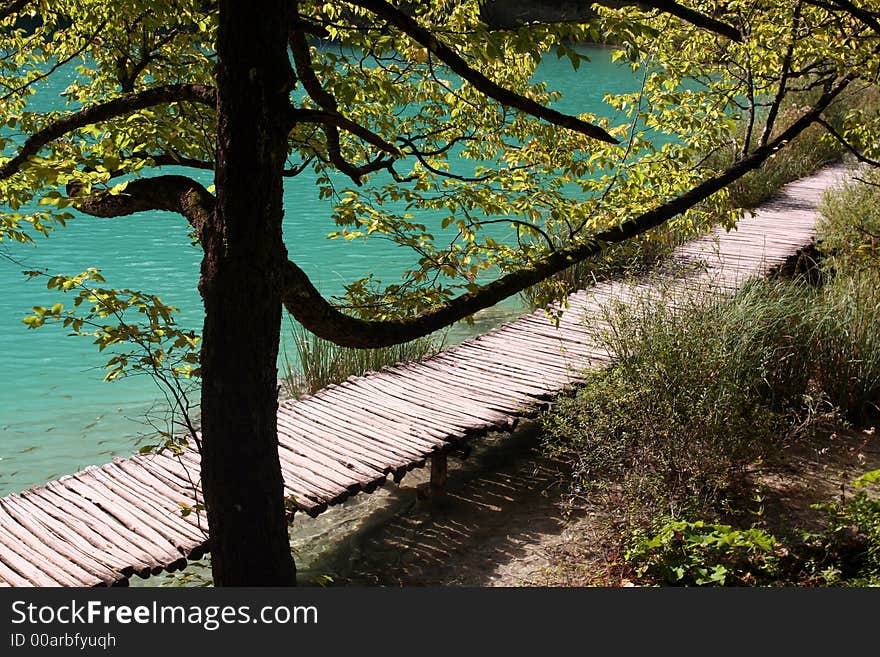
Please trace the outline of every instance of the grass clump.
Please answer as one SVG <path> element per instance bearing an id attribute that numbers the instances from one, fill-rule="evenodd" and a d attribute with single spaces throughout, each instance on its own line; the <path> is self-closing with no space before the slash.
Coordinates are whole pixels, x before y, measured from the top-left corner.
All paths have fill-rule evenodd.
<path id="1" fill-rule="evenodd" d="M 295 357 L 291 357 L 285 348 L 283 355 L 286 370 L 283 382 L 287 395 L 297 398 L 316 392 L 328 385 L 341 382 L 352 376 L 358 376 L 398 363 L 423 359 L 438 352 L 443 348 L 445 334 L 430 336 L 385 348 L 361 349 L 342 347 L 314 335 L 289 318 L 290 330 Z"/>
<path id="2" fill-rule="evenodd" d="M 713 511 L 723 501 L 725 493 L 743 484 L 750 465 L 778 456 L 783 448 L 813 436 L 813 429 L 834 414 L 861 421 L 876 414 L 880 400 L 880 268 L 837 273 L 833 280 L 818 289 L 797 281 L 756 281 L 729 301 L 693 296 L 677 300 L 673 309 L 663 294 L 605 308 L 603 319 L 607 327 L 596 337 L 617 360 L 612 367 L 587 374 L 587 381 L 572 394 L 563 397 L 541 419 L 547 447 L 554 455 L 568 458 L 574 466 L 573 492 L 578 495 L 599 489 L 617 491 L 636 518 L 662 513 L 674 517 Z"/>
<path id="3" fill-rule="evenodd" d="M 828 268 L 850 272 L 880 268 L 880 173 L 866 173 L 862 182 L 849 185 L 824 198 L 821 208 L 822 217 L 817 227 Z"/>
<path id="4" fill-rule="evenodd" d="M 812 306 L 810 320 L 815 333 L 814 339 L 816 375 L 824 392 L 856 422 L 879 412 L 878 403 L 880 396 L 880 173 L 874 171 L 866 174 L 862 181 L 851 184 L 826 197 L 822 205 L 822 219 L 819 224 L 818 231 L 829 280 L 823 291 L 821 302 Z"/>
<path id="5" fill-rule="evenodd" d="M 880 269 L 839 272 L 822 291 L 808 311 L 806 320 L 812 332 L 810 343 L 813 358 L 811 371 L 817 387 L 827 399 L 852 421 L 861 422 L 877 413 L 880 400 Z"/>
<path id="6" fill-rule="evenodd" d="M 598 335 L 605 349 L 617 357 L 614 367 L 594 372 L 574 394 L 561 398 L 552 410 L 541 417 L 546 444 L 554 455 L 568 458 L 574 466 L 574 485 L 577 495 L 599 489 L 616 491 L 636 519 L 662 513 L 675 516 L 710 509 L 753 461 L 771 456 L 794 437 L 788 427 L 804 425 L 790 422 L 794 407 L 787 400 L 806 391 L 806 379 L 791 380 L 783 373 L 800 371 L 809 354 L 794 331 L 805 300 L 800 290 L 779 284 L 767 283 L 750 287 L 729 304 L 693 295 L 670 308 L 662 295 L 606 308 L 603 318 L 609 327 Z"/>

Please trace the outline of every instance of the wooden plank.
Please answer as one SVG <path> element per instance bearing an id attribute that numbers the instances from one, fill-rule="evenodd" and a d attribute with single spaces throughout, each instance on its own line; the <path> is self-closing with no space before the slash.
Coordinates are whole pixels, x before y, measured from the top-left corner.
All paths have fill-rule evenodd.
<path id="1" fill-rule="evenodd" d="M 401 453 L 403 450 L 392 451 L 377 441 L 371 439 L 364 435 L 357 434 L 351 427 L 343 425 L 338 428 L 328 420 L 314 413 L 306 417 L 301 417 L 296 413 L 279 413 L 279 423 L 302 435 L 311 432 L 313 436 L 320 432 L 322 443 L 333 446 L 336 451 L 350 451 L 349 458 L 357 458 L 359 462 L 380 472 L 386 472 L 390 464 L 408 460 L 409 456 Z"/>
<path id="2" fill-rule="evenodd" d="M 181 499 L 189 499 L 196 503 L 203 502 L 199 478 L 200 472 L 193 473 L 194 478 L 188 478 L 183 465 L 173 458 L 161 457 L 154 458 L 134 459 L 122 459 L 135 468 L 141 468 L 163 482 L 168 487 L 174 490 Z"/>
<path id="3" fill-rule="evenodd" d="M 124 578 L 119 571 L 94 558 L 94 547 L 74 534 L 62 523 L 55 521 L 48 516 L 32 509 L 18 496 L 11 495 L 0 499 L 0 506 L 17 522 L 54 551 L 68 560 L 79 565 L 95 577 L 97 582 L 111 582 Z"/>
<path id="4" fill-rule="evenodd" d="M 205 539 L 185 519 L 181 518 L 179 509 L 157 508 L 153 500 L 142 487 L 132 488 L 121 470 L 113 470 L 112 474 L 101 467 L 90 472 L 89 489 L 96 495 L 101 494 L 107 499 L 113 501 L 119 510 L 124 509 L 130 513 L 140 532 L 145 533 L 148 529 L 167 543 L 167 547 L 156 538 L 155 544 L 164 549 L 168 559 L 163 565 L 168 564 L 187 554 L 197 545 L 203 544 Z"/>
<path id="5" fill-rule="evenodd" d="M 443 377 L 435 370 L 428 367 L 409 365 L 404 364 L 393 369 L 394 375 L 410 382 L 420 381 L 432 386 L 436 389 L 445 389 L 451 394 L 469 403 L 471 408 L 478 409 L 485 409 L 494 413 L 500 422 L 510 423 L 513 416 L 510 411 L 511 405 L 511 398 L 498 394 L 483 387 L 470 386 L 460 379 Z"/>
<path id="6" fill-rule="evenodd" d="M 454 370 L 456 374 L 471 376 L 476 380 L 481 381 L 488 385 L 499 386 L 505 386 L 509 389 L 522 393 L 528 398 L 542 398 L 547 395 L 547 388 L 535 384 L 531 376 L 527 373 L 515 373 L 509 372 L 504 375 L 499 375 L 498 371 L 485 363 L 481 362 L 471 362 L 463 358 L 459 358 L 454 362 L 449 363 L 449 370 Z"/>
<path id="7" fill-rule="evenodd" d="M 448 410 L 436 404 L 437 398 L 425 399 L 424 396 L 430 395 L 430 389 L 424 386 L 419 393 L 411 397 L 395 386 L 383 376 L 364 381 L 363 385 L 369 388 L 392 402 L 402 406 L 406 411 L 435 426 L 443 427 L 450 436 L 457 437 L 465 434 L 474 418 L 466 414 Z"/>
<path id="8" fill-rule="evenodd" d="M 106 491 L 92 475 L 84 471 L 59 479 L 64 485 L 77 494 L 101 508 L 113 517 L 129 531 L 139 537 L 139 543 L 146 546 L 149 551 L 161 566 L 179 558 L 176 548 L 166 537 L 161 534 L 150 524 L 146 523 L 136 515 L 136 511 L 126 508 L 116 499 L 113 491 Z"/>
<path id="9" fill-rule="evenodd" d="M 589 354 L 582 352 L 580 347 L 575 343 L 565 343 L 556 336 L 544 336 L 533 330 L 525 330 L 532 327 L 523 327 L 524 330 L 513 332 L 485 341 L 468 345 L 469 349 L 462 353 L 468 354 L 472 348 L 481 348 L 497 354 L 498 359 L 509 358 L 517 358 L 524 364 L 530 364 L 550 374 L 560 370 L 566 370 L 570 363 L 584 362 Z"/>
<path id="10" fill-rule="evenodd" d="M 278 440 L 280 448 L 307 459 L 314 459 L 317 463 L 333 473 L 335 477 L 343 477 L 347 480 L 353 479 L 363 484 L 370 482 L 378 476 L 385 475 L 382 471 L 363 462 L 355 456 L 354 450 L 346 450 L 329 442 L 325 442 L 315 437 L 320 433 L 313 428 L 300 427 L 288 420 L 279 409 L 278 418 Z"/>
<path id="11" fill-rule="evenodd" d="M 460 382 L 470 379 L 477 384 L 497 394 L 503 395 L 511 400 L 511 410 L 513 411 L 533 402 L 535 389 L 530 386 L 523 386 L 518 383 L 510 382 L 506 386 L 502 378 L 496 374 L 488 373 L 483 369 L 475 368 L 468 368 L 464 363 L 462 358 L 449 363 L 437 361 L 423 364 L 434 369 L 437 374 L 448 377 Z"/>
<path id="12" fill-rule="evenodd" d="M 390 445 L 400 442 L 410 446 L 416 453 L 421 454 L 434 448 L 445 434 L 435 430 L 427 431 L 423 434 L 412 422 L 408 422 L 399 415 L 390 412 L 378 405 L 365 409 L 363 403 L 347 395 L 337 395 L 332 398 L 317 398 L 310 404 L 301 408 L 300 413 L 320 413 L 327 417 L 337 417 L 341 414 L 345 415 L 352 426 L 367 432 L 376 439 Z"/>
<path id="13" fill-rule="evenodd" d="M 199 528 L 197 519 L 182 516 L 181 507 L 173 497 L 164 497 L 156 493 L 154 489 L 135 478 L 116 464 L 111 463 L 93 471 L 94 476 L 107 488 L 116 492 L 125 500 L 142 513 L 156 520 L 164 531 L 157 525 L 157 531 L 168 538 L 184 555 L 189 553 L 195 546 L 204 544 L 208 539 L 206 531 Z"/>
<path id="14" fill-rule="evenodd" d="M 102 581 L 100 577 L 93 571 L 89 570 L 78 561 L 72 561 L 52 548 L 49 544 L 53 538 L 44 530 L 39 530 L 39 535 L 34 534 L 7 513 L 4 501 L 0 507 L 5 512 L 0 512 L 0 536 L 4 537 L 3 543 L 7 543 L 9 538 L 16 542 L 32 554 L 40 559 L 41 569 L 45 571 L 51 569 L 52 578 L 58 580 L 63 586 L 91 586 Z"/>
<path id="15" fill-rule="evenodd" d="M 467 386 L 476 401 L 483 403 L 494 403 L 499 411 L 510 414 L 514 414 L 521 404 L 530 399 L 527 395 L 508 389 L 503 389 L 496 386 L 488 386 L 482 385 L 474 386 L 469 384 L 466 378 L 456 374 L 448 367 L 427 362 L 420 363 L 419 375 L 448 386 Z"/>
<path id="16" fill-rule="evenodd" d="M 516 381 L 521 386 L 524 381 L 532 388 L 536 390 L 541 397 L 551 393 L 553 389 L 562 386 L 568 377 L 555 373 L 542 372 L 536 363 L 517 359 L 514 352 L 502 353 L 489 349 L 480 349 L 474 344 L 466 353 L 466 367 L 482 368 L 486 371 L 501 372 L 512 381 Z"/>
<path id="17" fill-rule="evenodd" d="M 63 514 L 52 515 L 49 511 L 34 503 L 33 499 L 20 494 L 12 501 L 24 513 L 42 523 L 77 550 L 86 554 L 97 562 L 105 567 L 107 579 L 104 581 L 120 580 L 133 574 L 134 570 L 128 565 L 132 557 L 105 540 L 90 530 L 83 531 L 83 523 L 71 522 L 72 518 Z"/>
<path id="18" fill-rule="evenodd" d="M 346 417 L 345 427 L 337 427 L 344 434 L 356 433 L 377 443 L 377 448 L 382 448 L 392 453 L 409 458 L 420 458 L 426 449 L 432 449 L 434 444 L 432 441 L 413 435 L 411 430 L 401 427 L 399 423 L 388 422 L 383 416 L 369 413 L 358 407 L 348 405 L 347 398 L 341 395 L 336 397 L 335 405 L 321 399 L 311 399 L 309 404 L 298 407 L 297 414 L 304 420 L 318 421 L 329 427 L 336 427 L 341 421 L 338 416 L 343 413 Z"/>
<path id="19" fill-rule="evenodd" d="M 0 561 L 9 569 L 18 574 L 19 578 L 24 579 L 34 586 L 43 587 L 52 587 L 63 586 L 66 579 L 55 574 L 50 575 L 33 563 L 33 554 L 28 549 L 23 549 L 19 541 L 7 535 L 4 531 L 0 530 Z"/>
<path id="20" fill-rule="evenodd" d="M 545 355 L 535 352 L 531 353 L 514 351 L 499 352 L 490 345 L 478 345 L 474 344 L 466 353 L 469 361 L 475 364 L 481 362 L 495 369 L 513 376 L 522 376 L 535 384 L 539 384 L 548 390 L 563 387 L 569 383 L 574 372 L 584 368 L 567 363 L 560 358 L 554 363 Z"/>
<path id="21" fill-rule="evenodd" d="M 334 446 L 331 442 L 323 443 L 311 438 L 308 433 L 282 421 L 279 416 L 278 424 L 280 449 L 299 455 L 307 459 L 313 458 L 325 464 L 335 472 L 355 481 L 360 485 L 367 485 L 379 478 L 384 478 L 385 472 L 365 463 L 353 448 L 346 451 Z"/>
<path id="22" fill-rule="evenodd" d="M 280 465 L 285 483 L 289 482 L 291 490 L 299 497 L 303 496 L 319 503 L 335 498 L 346 491 L 346 487 L 326 480 L 321 476 L 303 468 L 285 456 L 279 455 Z"/>
<path id="23" fill-rule="evenodd" d="M 301 468 L 303 472 L 311 473 L 310 478 L 315 476 L 344 490 L 356 491 L 360 486 L 370 483 L 375 478 L 373 474 L 366 476 L 348 468 L 328 458 L 316 450 L 302 443 L 298 444 L 288 440 L 283 445 L 279 443 L 279 456 L 295 467 Z"/>
<path id="24" fill-rule="evenodd" d="M 152 568 L 158 565 L 152 556 L 114 529 L 117 524 L 110 517 L 105 518 L 95 512 L 100 510 L 89 503 L 90 513 L 48 488 L 41 488 L 21 492 L 22 499 L 31 501 L 38 506 L 46 513 L 57 520 L 64 523 L 83 538 L 96 546 L 96 550 L 106 555 L 108 560 L 114 563 L 123 564 L 119 571 L 126 575 L 130 575 L 136 572 L 141 575 L 147 575 Z M 62 488 L 66 494 L 75 495 L 69 491 Z M 130 570 L 124 564 L 130 564 Z"/>
<path id="25" fill-rule="evenodd" d="M 142 542 L 139 536 L 128 529 L 100 507 L 63 485 L 59 480 L 48 482 L 45 488 L 33 492 L 38 495 L 54 501 L 59 507 L 109 541 L 132 556 L 133 563 L 142 567 L 134 569 L 141 571 L 145 568 L 162 568 L 164 562 L 149 550 L 142 547 Z"/>
<path id="26" fill-rule="evenodd" d="M 499 422 L 507 422 L 509 415 L 493 409 L 485 404 L 479 404 L 462 394 L 461 388 L 439 387 L 428 384 L 431 394 L 442 400 L 445 404 L 453 405 L 472 418 L 495 424 Z M 397 369 L 386 373 L 390 375 L 394 385 L 411 394 L 417 394 L 420 390 L 419 385 L 423 389 L 428 380 L 423 376 L 410 377 L 406 375 L 403 370 Z"/>
<path id="27" fill-rule="evenodd" d="M 0 583 L 6 587 L 28 587 L 35 586 L 34 582 L 29 580 L 7 565 L 4 559 L 2 546 L 0 546 Z"/>
<path id="28" fill-rule="evenodd" d="M 402 395 L 395 395 L 385 391 L 377 382 L 360 382 L 361 393 L 374 404 L 389 412 L 398 413 L 402 416 L 412 418 L 414 427 L 419 433 L 426 432 L 429 428 L 442 443 L 451 438 L 460 438 L 467 434 L 467 422 L 452 419 L 436 408 L 426 406 L 404 398 Z"/>
<path id="29" fill-rule="evenodd" d="M 279 437 L 279 444 L 286 444 L 289 439 L 297 442 L 305 441 L 323 449 L 326 453 L 336 455 L 346 467 L 352 461 L 362 472 L 374 475 L 387 473 L 389 453 L 375 448 L 375 444 L 367 444 L 366 440 L 360 441 L 355 438 L 343 438 L 323 423 L 300 421 L 295 414 L 279 407 L 278 418 L 279 427 L 283 428 L 285 432 L 284 438 Z"/>

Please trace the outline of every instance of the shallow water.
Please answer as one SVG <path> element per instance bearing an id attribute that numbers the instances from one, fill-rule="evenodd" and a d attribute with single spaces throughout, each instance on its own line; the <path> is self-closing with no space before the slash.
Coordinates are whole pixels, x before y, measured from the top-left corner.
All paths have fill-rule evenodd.
<path id="1" fill-rule="evenodd" d="M 72 274 L 91 266 L 100 267 L 110 286 L 140 289 L 158 294 L 164 301 L 180 307 L 179 322 L 197 329 L 201 325 L 202 311 L 196 287 L 200 254 L 190 243 L 186 224 L 178 215 L 156 212 L 109 220 L 80 216 L 47 239 L 38 239 L 38 247 L 0 244 L 0 249 L 16 262 L 0 257 L 0 353 L 3 357 L 0 384 L 0 495 L 18 491 L 93 464 L 99 464 L 135 452 L 142 437 L 154 434 L 153 420 L 163 429 L 165 400 L 151 379 L 141 376 L 104 384 L 102 366 L 106 359 L 88 339 L 67 336 L 63 328 L 51 325 L 32 332 L 20 322 L 33 305 L 50 305 L 60 299 L 36 281 L 25 283 L 22 269 L 41 269 Z M 285 233 L 290 256 L 310 275 L 324 294 L 341 294 L 344 284 L 374 272 L 390 282 L 410 263 L 411 253 L 380 240 L 364 244 L 326 240 L 326 234 L 333 230 L 327 202 L 318 200 L 313 178 L 307 173 L 285 182 Z M 591 63 L 574 73 L 567 61 L 550 57 L 539 69 L 538 77 L 566 94 L 557 107 L 562 111 L 608 113 L 601 100 L 604 93 L 624 92 L 636 86 L 629 67 L 612 63 L 610 49 L 590 48 Z M 455 327 L 447 340 L 453 342 L 512 318 L 520 310 L 516 298 L 480 314 L 474 327 Z M 65 85 L 56 81 L 39 96 L 40 103 L 57 103 L 56 92 Z"/>

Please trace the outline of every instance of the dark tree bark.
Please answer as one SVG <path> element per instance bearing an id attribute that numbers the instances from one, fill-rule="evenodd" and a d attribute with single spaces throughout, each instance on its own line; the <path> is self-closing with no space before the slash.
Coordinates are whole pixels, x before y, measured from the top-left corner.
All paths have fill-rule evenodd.
<path id="1" fill-rule="evenodd" d="M 289 545 L 276 431 L 277 391 L 277 368 L 281 314 L 280 292 L 286 252 L 282 239 L 282 171 L 286 155 L 290 110 L 288 95 L 292 78 L 287 55 L 286 9 L 291 4 L 283 0 L 266 0 L 244 3 L 237 0 L 221 0 L 218 45 L 218 86 L 217 207 L 201 234 L 204 251 L 200 287 L 206 311 L 202 352 L 202 483 L 211 535 L 212 569 L 216 585 L 288 586 L 295 584 L 295 568 Z"/>

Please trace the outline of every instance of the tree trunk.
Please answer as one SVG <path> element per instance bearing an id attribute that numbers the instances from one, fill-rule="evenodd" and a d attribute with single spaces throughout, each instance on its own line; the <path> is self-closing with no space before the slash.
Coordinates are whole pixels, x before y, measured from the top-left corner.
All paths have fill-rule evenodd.
<path id="1" fill-rule="evenodd" d="M 218 134 L 216 177 L 217 209 L 203 233 L 204 254 L 200 286 L 205 308 L 202 355 L 202 480 L 210 533 L 214 585 L 288 586 L 295 584 L 295 568 L 289 545 L 277 443 L 277 359 L 280 331 L 282 267 L 287 258 L 282 239 L 282 168 L 285 161 L 291 75 L 286 48 L 286 7 L 291 4 L 283 0 L 220 0 L 220 31 L 217 42 Z"/>

